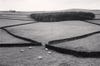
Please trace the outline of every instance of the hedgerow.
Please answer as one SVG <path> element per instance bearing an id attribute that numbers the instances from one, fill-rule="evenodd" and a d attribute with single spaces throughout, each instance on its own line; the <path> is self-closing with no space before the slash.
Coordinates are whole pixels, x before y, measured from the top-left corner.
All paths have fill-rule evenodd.
<path id="1" fill-rule="evenodd" d="M 35 21 L 46 22 L 55 22 L 56 20 L 56 22 L 60 21 L 73 20 L 91 20 L 95 18 L 95 14 L 90 12 L 54 12 L 52 13 L 39 13 L 31 14 L 30 16 L 31 18 L 37 20 Z"/>

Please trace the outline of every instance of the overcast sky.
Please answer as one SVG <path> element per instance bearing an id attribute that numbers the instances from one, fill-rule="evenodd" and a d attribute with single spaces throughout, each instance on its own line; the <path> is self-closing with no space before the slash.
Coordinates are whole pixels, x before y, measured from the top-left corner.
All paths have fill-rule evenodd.
<path id="1" fill-rule="evenodd" d="M 26 11 L 46 11 L 59 10 L 70 9 L 74 8 L 78 9 L 76 8 L 89 9 L 100 9 L 100 0 L 0 0 L 0 10 L 11 10 Z"/>

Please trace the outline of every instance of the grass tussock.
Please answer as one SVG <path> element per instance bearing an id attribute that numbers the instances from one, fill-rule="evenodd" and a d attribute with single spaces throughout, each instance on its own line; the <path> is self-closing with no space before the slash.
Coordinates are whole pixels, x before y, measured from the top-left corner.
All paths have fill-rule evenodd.
<path id="1" fill-rule="evenodd" d="M 91 20 L 95 18 L 95 14 L 90 12 L 54 12 L 52 13 L 39 13 L 31 14 L 30 16 L 31 18 L 37 20 L 35 21 L 46 22 L 55 22 L 56 20 L 56 22 L 60 21 L 73 20 Z"/>

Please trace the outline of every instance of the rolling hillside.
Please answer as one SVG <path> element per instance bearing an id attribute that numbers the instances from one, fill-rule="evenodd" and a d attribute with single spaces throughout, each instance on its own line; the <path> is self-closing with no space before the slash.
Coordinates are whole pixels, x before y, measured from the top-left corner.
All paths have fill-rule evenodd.
<path id="1" fill-rule="evenodd" d="M 93 32 L 100 31 L 100 25 L 99 27 L 100 21 L 100 10 L 85 10 L 83 11 L 88 11 L 92 12 L 96 14 L 96 16 L 95 20 L 87 20 L 90 22 L 80 21 L 64 21 L 57 23 L 59 22 L 50 22 L 52 23 L 46 22 L 37 22 L 30 18 L 29 15 L 33 13 L 40 13 L 38 12 L 19 12 L 21 11 L 16 12 L 2 11 L 0 13 L 0 27 L 11 25 L 14 25 L 19 24 L 19 25 L 14 27 L 10 27 L 6 28 L 7 30 L 16 35 L 28 38 L 34 40 L 35 40 L 42 43 L 47 43 L 50 41 L 55 40 L 68 38 L 82 35 L 87 34 Z M 54 51 L 50 50 L 47 50 L 43 47 L 45 46 L 32 46 L 32 48 L 26 47 L 0 47 L 0 66 L 100 66 L 100 58 L 78 58 L 71 55 L 69 55 L 58 53 Z M 52 45 L 59 47 L 72 49 L 78 51 L 100 51 L 100 34 L 98 33 L 99 34 L 95 34 L 86 38 L 81 39 L 68 42 L 67 41 L 59 43 L 55 43 Z M 30 42 L 23 40 L 21 40 L 10 35 L 5 31 L 1 29 L 0 30 L 0 44 L 11 43 L 30 43 Z M 75 11 L 82 11 L 84 10 L 79 9 Z M 75 9 L 71 10 L 68 11 L 74 11 Z M 44 58 L 37 58 L 39 57 L 43 56 L 42 57 Z M 24 23 L 26 24 L 23 24 Z M 96 25 L 97 24 L 99 25 Z"/>

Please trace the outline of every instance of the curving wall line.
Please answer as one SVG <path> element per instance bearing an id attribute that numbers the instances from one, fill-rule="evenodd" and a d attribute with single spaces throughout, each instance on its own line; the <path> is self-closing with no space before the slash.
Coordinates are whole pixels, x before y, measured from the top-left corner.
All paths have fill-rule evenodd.
<path id="1" fill-rule="evenodd" d="M 78 51 L 70 49 L 66 49 L 58 47 L 57 47 L 50 45 L 47 44 L 45 47 L 51 50 L 55 51 L 59 53 L 70 55 L 78 58 L 100 58 L 100 51 L 94 51 L 90 52 L 82 51 Z"/>
<path id="2" fill-rule="evenodd" d="M 6 31 L 8 34 L 19 39 L 30 42 L 31 43 L 38 46 L 39 45 L 43 45 L 41 43 L 31 39 L 19 36 L 12 33 L 7 30 L 8 29 L 2 28 L 2 30 Z M 9 47 L 9 44 L 7 44 L 8 45 Z M 0 43 L 0 45 L 1 45 L 1 44 Z M 6 45 L 6 44 L 5 43 L 5 45 Z M 17 44 L 16 43 L 16 45 L 17 45 Z M 10 46 L 11 46 L 12 45 L 10 45 Z"/>
<path id="3" fill-rule="evenodd" d="M 93 50 L 93 52 L 79 51 L 74 50 L 70 49 L 66 49 L 58 47 L 52 46 L 53 42 L 54 44 L 57 43 L 55 44 L 67 41 L 72 41 L 84 38 L 97 34 L 99 34 L 100 32 L 100 31 L 96 31 L 96 32 L 89 33 L 84 35 L 73 37 L 64 39 L 58 40 L 49 41 L 48 44 L 45 44 L 45 47 L 51 50 L 53 50 L 57 52 L 70 55 L 81 58 L 100 58 L 100 51 L 94 52 Z M 16 35 L 8 31 L 6 28 L 11 27 L 24 25 L 28 25 L 26 24 L 16 24 L 18 25 L 13 25 L 5 26 L 0 28 L 1 29 L 5 31 L 9 34 L 12 35 L 12 36 L 20 39 L 23 40 L 30 42 L 31 43 L 20 43 L 22 44 L 18 43 L 10 44 L 11 43 L 5 44 L 0 44 L 0 47 L 18 47 L 31 46 L 38 46 L 36 45 L 41 46 L 42 46 L 42 43 L 40 42 L 38 42 L 34 40 L 27 38 Z M 94 24 L 100 26 L 99 24 L 97 24 L 85 21 L 86 22 L 92 24 Z M 30 22 L 29 24 L 31 24 Z"/>
<path id="4" fill-rule="evenodd" d="M 100 31 L 95 31 L 97 32 L 94 32 L 82 35 L 73 37 L 62 39 L 50 41 L 47 43 L 51 45 L 54 44 L 58 44 L 63 42 L 67 42 L 77 40 L 85 38 L 93 35 L 98 34 L 100 33 Z"/>

